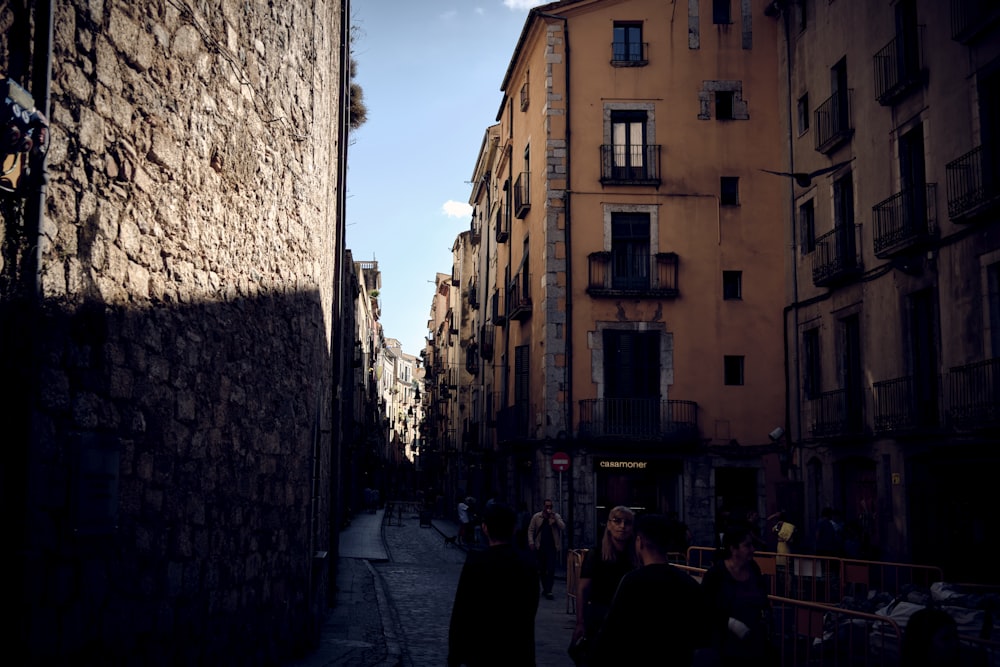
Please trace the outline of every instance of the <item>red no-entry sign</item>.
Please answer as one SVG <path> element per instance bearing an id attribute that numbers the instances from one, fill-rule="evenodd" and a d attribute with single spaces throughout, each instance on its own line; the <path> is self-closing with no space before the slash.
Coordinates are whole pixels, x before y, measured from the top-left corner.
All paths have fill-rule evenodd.
<path id="1" fill-rule="evenodd" d="M 564 472 L 568 470 L 570 466 L 570 459 L 568 454 L 564 452 L 555 452 L 552 457 L 552 469 L 558 472 Z"/>

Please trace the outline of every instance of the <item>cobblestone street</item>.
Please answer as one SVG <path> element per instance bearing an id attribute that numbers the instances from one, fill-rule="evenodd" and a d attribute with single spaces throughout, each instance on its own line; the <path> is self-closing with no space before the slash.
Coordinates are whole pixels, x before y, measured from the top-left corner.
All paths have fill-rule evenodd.
<path id="1" fill-rule="evenodd" d="M 402 634 L 397 639 L 401 645 L 403 667 L 440 667 L 446 664 L 449 620 L 456 586 L 466 554 L 463 549 L 446 543 L 442 534 L 450 528 L 456 532 L 458 527 L 448 522 L 434 521 L 437 527 L 421 527 L 417 516 L 404 515 L 400 526 L 397 518 L 383 527 L 389 562 L 372 563 L 383 582 L 396 624 Z M 565 577 L 558 577 L 554 590 L 555 600 L 540 599 L 536 623 L 536 662 L 539 667 L 573 667 L 566 651 L 574 624 L 574 616 L 566 613 Z"/>

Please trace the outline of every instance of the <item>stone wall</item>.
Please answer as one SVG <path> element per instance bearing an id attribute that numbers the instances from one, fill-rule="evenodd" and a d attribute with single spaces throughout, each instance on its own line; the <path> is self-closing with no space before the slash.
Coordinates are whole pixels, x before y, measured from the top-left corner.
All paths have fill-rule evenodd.
<path id="1" fill-rule="evenodd" d="M 20 392 L 8 406 L 10 455 L 4 464 L 4 498 L 16 516 L 19 578 L 23 586 L 17 634 L 32 664 L 276 664 L 312 642 L 326 602 L 331 548 L 332 481 L 338 446 L 332 399 L 338 369 L 338 203 L 341 1 L 187 0 L 67 0 L 55 3 L 48 191 L 40 231 L 39 297 L 31 306 L 5 299 L 1 353 L 6 377 Z M 6 206 L 4 239 L 9 240 L 19 209 Z M 0 67 L 15 77 L 18 55 L 6 50 Z M 3 4 L 4 24 L 24 30 Z"/>

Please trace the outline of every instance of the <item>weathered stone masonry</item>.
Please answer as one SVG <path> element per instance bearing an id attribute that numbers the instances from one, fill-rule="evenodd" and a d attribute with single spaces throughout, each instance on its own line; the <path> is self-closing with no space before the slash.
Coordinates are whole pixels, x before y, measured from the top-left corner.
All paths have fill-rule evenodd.
<path id="1" fill-rule="evenodd" d="M 4 501 L 14 499 L 25 530 L 15 540 L 22 597 L 17 638 L 33 664 L 276 664 L 311 641 L 326 601 L 327 568 L 317 553 L 331 549 L 329 522 L 334 435 L 330 420 L 335 364 L 331 356 L 336 323 L 338 121 L 341 0 L 269 3 L 262 0 L 63 0 L 55 5 L 48 193 L 41 232 L 41 314 L 38 327 L 19 328 L 5 303 L 2 367 L 6 376 L 28 379 L 16 404 L 27 441 L 10 442 Z M 4 46 L 0 69 L 7 73 L 14 55 Z"/>

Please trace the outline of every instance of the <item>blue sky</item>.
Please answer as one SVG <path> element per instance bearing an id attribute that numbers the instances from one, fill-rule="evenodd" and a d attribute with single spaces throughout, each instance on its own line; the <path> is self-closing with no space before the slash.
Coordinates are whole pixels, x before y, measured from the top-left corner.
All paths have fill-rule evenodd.
<path id="1" fill-rule="evenodd" d="M 347 245 L 356 261 L 377 260 L 383 277 L 380 295 L 384 335 L 400 340 L 405 353 L 418 355 L 424 345 L 436 274 L 451 272 L 451 248 L 457 235 L 470 227 L 471 211 L 468 205 L 471 176 L 485 130 L 495 122 L 501 99 L 500 86 L 530 7 L 546 3 L 538 0 L 351 0 L 351 17 L 357 33 L 353 49 L 357 67 L 356 81 L 362 86 L 368 121 L 352 135 L 348 151 Z"/>

